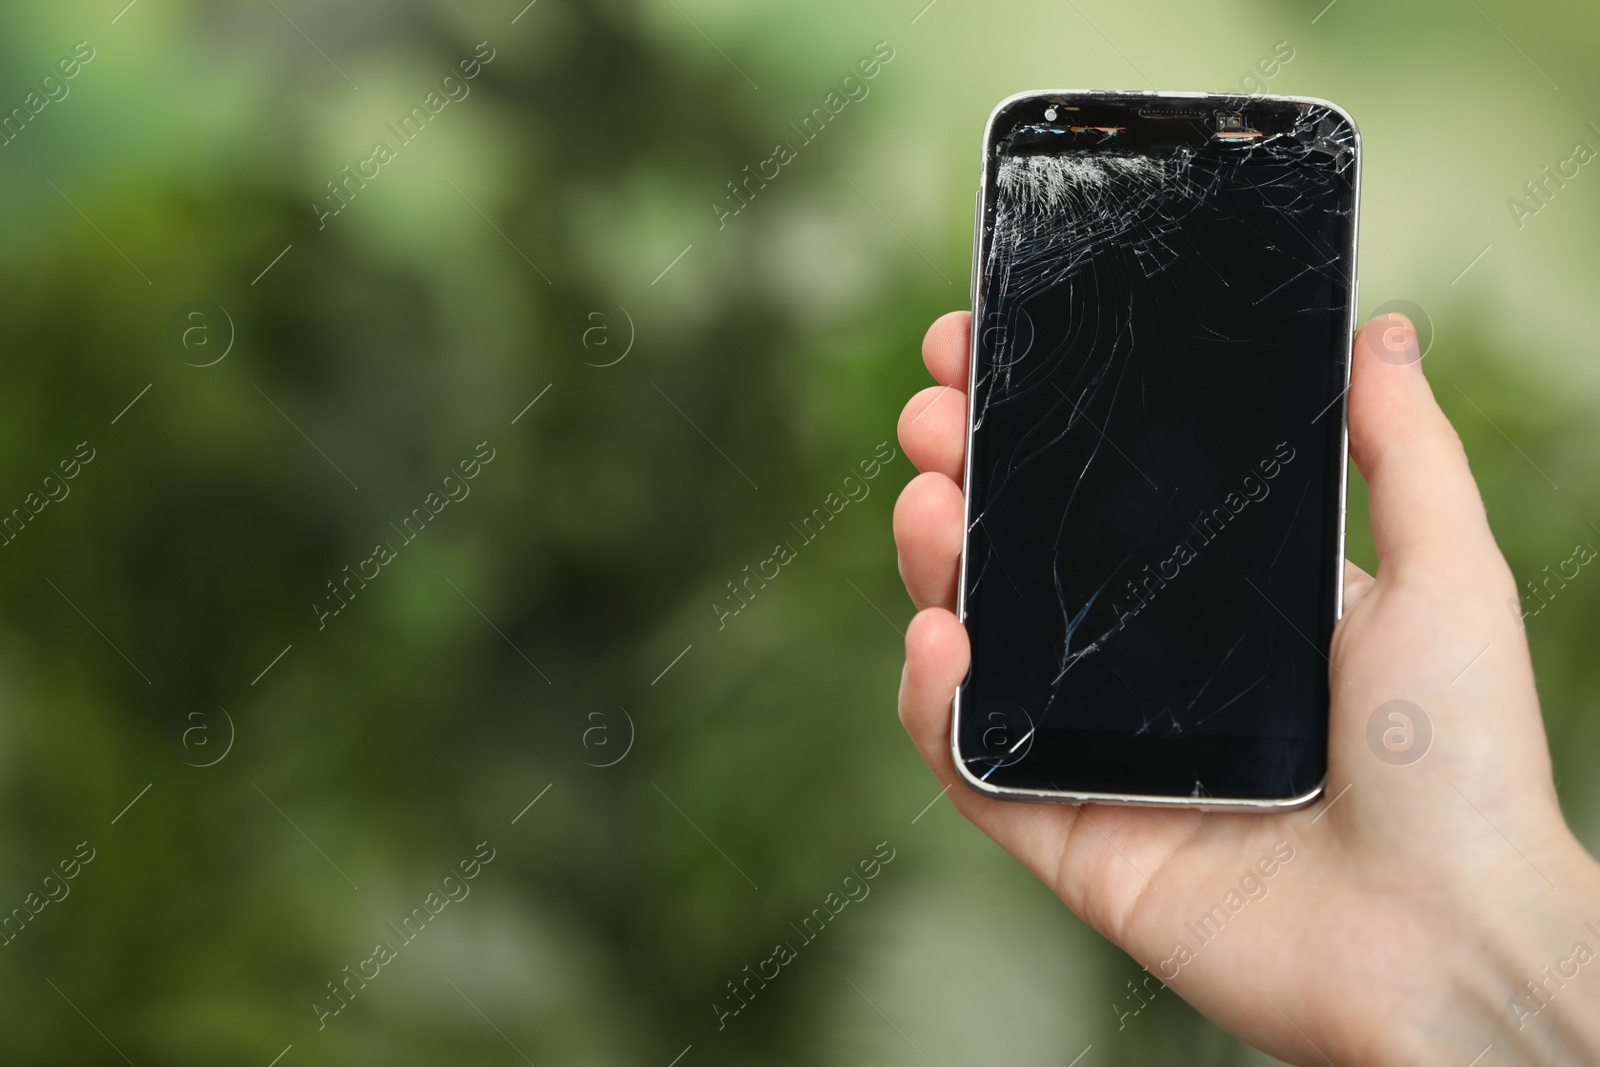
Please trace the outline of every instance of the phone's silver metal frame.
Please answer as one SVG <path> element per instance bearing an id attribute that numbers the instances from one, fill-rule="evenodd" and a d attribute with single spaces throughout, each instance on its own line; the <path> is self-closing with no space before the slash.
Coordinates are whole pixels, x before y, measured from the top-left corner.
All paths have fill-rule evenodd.
<path id="1" fill-rule="evenodd" d="M 967 399 L 967 423 L 963 477 L 964 533 L 959 573 L 957 615 L 964 627 L 972 509 L 971 486 L 972 442 L 980 314 L 980 275 L 987 251 L 983 246 L 989 153 L 995 120 L 1010 104 L 1033 97 L 1100 97 L 1193 100 L 1221 104 L 1242 99 L 1318 105 L 1332 110 L 1348 122 L 1353 133 L 1356 171 L 1353 195 L 1356 211 L 1349 254 L 1353 282 L 1344 332 L 1353 344 L 1359 300 L 1359 280 L 1356 275 L 1358 245 L 1361 148 L 1359 127 L 1346 110 L 1322 98 L 1258 94 L 1151 91 L 1080 90 L 1030 90 L 1011 95 L 996 106 L 985 123 L 976 210 L 971 291 L 972 318 Z M 1280 799 L 1192 797 L 1046 790 L 992 785 L 974 776 L 963 763 L 957 741 L 964 681 L 953 696 L 950 741 L 952 758 L 959 776 L 970 789 L 989 797 L 1018 801 L 1079 804 L 1092 803 L 1222 811 L 1288 811 L 1314 803 L 1326 788 L 1326 778 L 1305 795 Z M 1348 421 L 1341 416 L 1340 455 L 1346 459 L 1339 467 L 1339 514 L 1335 584 L 1335 619 L 1342 618 L 1346 499 L 1348 475 Z M 1348 395 L 1353 353 L 1346 360 L 1344 395 Z"/>

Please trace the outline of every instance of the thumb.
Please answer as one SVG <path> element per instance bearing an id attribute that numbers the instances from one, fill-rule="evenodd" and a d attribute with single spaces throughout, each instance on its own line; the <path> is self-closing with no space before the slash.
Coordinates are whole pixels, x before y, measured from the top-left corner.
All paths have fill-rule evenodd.
<path id="1" fill-rule="evenodd" d="M 1349 414 L 1350 454 L 1369 486 L 1369 506 L 1381 581 L 1403 572 L 1422 572 L 1449 579 L 1476 573 L 1489 559 L 1500 560 L 1461 441 L 1437 403 L 1422 368 L 1415 326 L 1401 314 L 1374 317 L 1358 332 L 1353 345 Z"/>

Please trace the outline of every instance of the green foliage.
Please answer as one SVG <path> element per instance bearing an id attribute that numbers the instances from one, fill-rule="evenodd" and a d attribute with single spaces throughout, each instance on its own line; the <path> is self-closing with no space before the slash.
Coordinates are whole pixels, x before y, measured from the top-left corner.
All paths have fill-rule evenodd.
<path id="1" fill-rule="evenodd" d="M 1246 1062 L 1247 1053 L 1174 999 L 1119 1036 L 1109 1011 L 1132 967 L 952 812 L 900 731 L 893 712 L 907 604 L 895 572 L 889 513 L 911 469 L 893 442 L 899 405 L 927 380 L 916 353 L 927 321 L 964 301 L 980 121 L 1001 95 L 1042 84 L 1141 84 L 1129 59 L 1169 88 L 1227 88 L 1281 37 L 1296 51 L 1269 88 L 1340 99 L 1367 129 L 1367 293 L 1422 302 L 1440 330 L 1427 367 L 1468 445 L 1513 568 L 1529 577 L 1598 531 L 1593 372 L 1568 339 L 1594 336 L 1576 279 L 1593 279 L 1595 178 L 1586 173 L 1520 232 L 1501 203 L 1581 135 L 1584 64 L 1553 25 L 1594 11 L 1520 11 L 1514 34 L 1563 85 L 1560 99 L 1471 12 L 1419 7 L 1416 35 L 1391 41 L 1344 3 L 1318 19 L 1291 5 L 1087 11 L 1128 61 L 1067 4 L 735 7 L 705 3 L 305 5 L 137 4 L 121 12 L 15 8 L 0 16 L 0 103 L 18 104 L 77 40 L 97 54 L 1 153 L 0 507 L 19 506 L 85 440 L 96 456 L 0 553 L 0 910 L 18 906 L 84 840 L 96 858 L 0 952 L 0 1046 L 7 1061 L 171 1064 L 303 1063 L 660 1063 L 774 1063 L 922 1062 L 879 1010 L 939 1062 L 1066 1062 L 1093 1041 L 1095 1062 Z M 1530 626 L 1564 797 L 1593 841 L 1594 657 L 1600 581 L 1587 573 Z M 884 840 L 898 858 L 723 1029 L 712 1007 Z M 319 1031 L 329 989 L 484 840 L 497 857 Z M 1473 182 L 1439 168 L 1473 168 L 1475 117 L 1435 114 L 1429 102 L 1489 87 L 1539 113 Z M 791 127 L 881 40 L 895 50 L 865 95 L 804 144 Z M 483 40 L 496 55 L 410 144 L 387 130 Z M 897 455 L 812 541 L 795 529 L 883 442 Z M 780 140 L 797 155 L 731 219 L 714 208 Z M 328 189 L 381 138 L 397 153 L 330 218 Z M 721 623 L 717 604 L 783 541 L 797 556 Z M 460 500 L 429 508 L 482 442 L 495 452 Z M 197 300 L 218 304 L 203 350 L 177 343 Z M 377 575 L 331 591 L 386 542 L 396 556 Z M 1351 509 L 1353 555 L 1371 564 L 1358 485 Z M 1495 250 L 1455 287 L 1449 278 L 1489 243 Z M 420 507 L 428 522 L 411 541 L 397 527 Z"/>

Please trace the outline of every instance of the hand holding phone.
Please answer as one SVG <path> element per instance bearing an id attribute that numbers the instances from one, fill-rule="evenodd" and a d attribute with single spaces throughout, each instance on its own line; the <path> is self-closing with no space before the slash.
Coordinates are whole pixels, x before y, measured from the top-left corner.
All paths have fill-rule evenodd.
<path id="1" fill-rule="evenodd" d="M 919 612 L 907 627 L 900 720 L 957 808 L 1040 878 L 1076 913 L 1215 1022 L 1278 1058 L 1302 1064 L 1469 1063 L 1492 1042 L 1489 1063 L 1553 1062 L 1555 1053 L 1600 1062 L 1600 981 L 1568 981 L 1542 1011 L 1527 991 L 1583 941 L 1600 948 L 1585 925 L 1600 915 L 1600 869 L 1567 829 L 1557 801 L 1524 632 L 1505 604 L 1517 587 L 1494 541 L 1459 439 L 1438 407 L 1417 359 L 1404 358 L 1416 334 L 1398 315 L 1368 323 L 1355 340 L 1349 396 L 1350 451 L 1366 480 L 1379 568 L 1375 578 L 1346 564 L 1343 615 L 1332 641 L 1329 770 L 1326 798 L 1305 810 L 1239 814 L 1119 806 L 1018 804 L 979 795 L 960 784 L 950 745 L 952 699 L 969 666 L 969 635 L 954 613 L 964 507 L 961 489 L 971 315 L 957 311 L 935 322 L 924 343 L 924 358 L 938 385 L 914 395 L 900 418 L 900 441 L 919 471 L 897 502 L 894 523 L 902 576 Z M 1368 740 L 1372 722 L 1396 699 L 1411 702 L 1431 724 L 1431 744 L 1415 762 L 1397 762 Z M 1268 886 L 1264 900 L 1251 900 L 1249 876 Z"/>

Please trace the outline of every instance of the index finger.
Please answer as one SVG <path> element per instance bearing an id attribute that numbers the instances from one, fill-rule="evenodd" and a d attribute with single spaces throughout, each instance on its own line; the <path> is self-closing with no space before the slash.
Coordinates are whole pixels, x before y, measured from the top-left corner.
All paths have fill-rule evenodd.
<path id="1" fill-rule="evenodd" d="M 970 345 L 971 312 L 967 311 L 948 312 L 936 320 L 928 330 L 923 343 L 923 358 L 930 372 L 939 383 L 965 392 L 968 380 L 968 360 Z"/>

